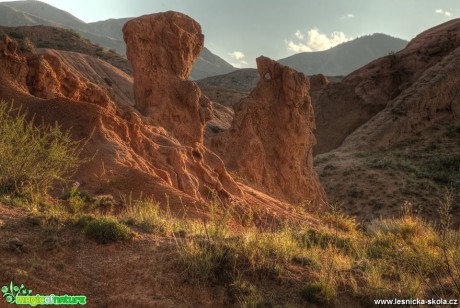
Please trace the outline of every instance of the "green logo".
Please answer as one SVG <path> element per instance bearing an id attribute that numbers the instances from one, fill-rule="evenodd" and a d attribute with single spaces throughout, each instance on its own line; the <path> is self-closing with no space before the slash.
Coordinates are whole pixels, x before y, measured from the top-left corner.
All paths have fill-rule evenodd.
<path id="1" fill-rule="evenodd" d="M 28 305 L 32 306 L 41 305 L 86 305 L 86 296 L 78 295 L 64 295 L 60 296 L 52 294 L 43 296 L 39 294 L 31 295 L 32 290 L 28 289 L 22 284 L 19 286 L 14 286 L 12 281 L 9 286 L 3 286 L 1 290 L 5 299 L 7 303 L 19 305 Z"/>

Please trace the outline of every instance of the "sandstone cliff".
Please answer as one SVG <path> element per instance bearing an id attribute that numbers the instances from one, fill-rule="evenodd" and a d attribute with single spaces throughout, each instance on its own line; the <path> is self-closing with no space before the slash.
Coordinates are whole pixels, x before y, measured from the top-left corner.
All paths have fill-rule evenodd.
<path id="1" fill-rule="evenodd" d="M 265 57 L 258 57 L 257 62 L 260 79 L 256 87 L 248 97 L 235 106 L 235 117 L 231 127 L 228 131 L 211 138 L 207 144 L 223 157 L 227 167 L 235 172 L 257 187 L 274 195 L 293 202 L 309 200 L 317 206 L 326 198 L 312 165 L 312 147 L 315 143 L 313 132 L 315 125 L 314 115 L 309 94 L 309 82 L 305 75 Z"/>
<path id="2" fill-rule="evenodd" d="M 99 81 L 90 71 L 90 66 L 94 70 L 101 70 L 99 61 L 72 61 L 78 56 L 73 53 L 67 54 L 50 50 L 38 53 L 18 54 L 16 41 L 4 35 L 0 45 L 1 79 L 0 94 L 1 98 L 23 105 L 30 115 L 47 123 L 60 123 L 65 130 L 71 128 L 75 139 L 90 138 L 82 155 L 86 157 L 96 156 L 78 171 L 76 177 L 82 184 L 82 188 L 97 193 L 111 193 L 116 194 L 134 192 L 152 194 L 159 199 L 164 199 L 166 193 L 172 201 L 181 198 L 189 203 L 206 200 L 210 196 L 209 190 L 215 190 L 220 196 L 229 197 L 242 197 L 242 192 L 226 171 L 222 161 L 199 143 L 203 136 L 195 135 L 197 143 L 193 147 L 183 144 L 165 128 L 146 118 L 131 106 L 129 94 L 122 91 L 115 95 L 110 86 Z M 202 133 L 204 124 L 197 115 L 198 131 Z M 196 97 L 192 92 L 189 99 L 186 92 L 182 92 L 182 97 L 192 101 Z M 117 71 L 107 64 L 103 69 Z M 114 72 L 106 76 L 116 76 Z M 194 124 L 190 122 L 191 132 Z M 193 56 L 188 59 L 193 63 Z M 80 60 L 85 60 L 82 54 Z"/>
<path id="3" fill-rule="evenodd" d="M 154 124 L 163 127 L 183 144 L 192 146 L 196 143 L 202 143 L 205 122 L 211 119 L 211 108 L 209 99 L 201 94 L 199 87 L 193 82 L 187 80 L 195 60 L 199 55 L 204 45 L 204 39 L 199 23 L 181 13 L 171 12 L 143 16 L 127 22 L 123 28 L 124 38 L 127 45 L 127 55 L 133 67 L 134 75 L 134 92 L 136 103 L 135 107 L 144 115 L 153 119 Z"/>
<path id="4" fill-rule="evenodd" d="M 74 140 L 87 140 L 81 157 L 92 157 L 75 173 L 75 179 L 81 183 L 81 189 L 91 194 L 136 195 L 152 196 L 159 201 L 169 200 L 172 211 L 196 211 L 210 200 L 213 190 L 222 200 L 231 201 L 243 212 L 251 211 L 255 221 L 260 217 L 285 217 L 295 215 L 287 201 L 309 201 L 318 206 L 326 197 L 312 169 L 311 148 L 315 141 L 312 133 L 314 118 L 308 91 L 309 84 L 305 76 L 266 58 L 258 58 L 261 79 L 256 90 L 241 104 L 229 135 L 228 153 L 223 156 L 231 167 L 250 181 L 237 183 L 228 172 L 222 159 L 203 144 L 204 128 L 212 113 L 212 103 L 188 77 L 193 63 L 203 46 L 203 36 L 199 25 L 186 15 L 172 12 L 144 16 L 130 21 L 123 30 L 128 46 L 128 55 L 134 69 L 134 80 L 109 64 L 86 55 L 52 50 L 23 53 L 16 52 L 17 43 L 5 35 L 0 43 L 0 97 L 26 109 L 29 116 L 49 124 L 59 123 L 64 130 L 71 129 Z M 212 121 L 209 127 L 227 127 L 233 112 L 216 104 L 215 114 L 219 114 L 220 119 Z M 134 91 L 127 90 L 133 80 Z"/>

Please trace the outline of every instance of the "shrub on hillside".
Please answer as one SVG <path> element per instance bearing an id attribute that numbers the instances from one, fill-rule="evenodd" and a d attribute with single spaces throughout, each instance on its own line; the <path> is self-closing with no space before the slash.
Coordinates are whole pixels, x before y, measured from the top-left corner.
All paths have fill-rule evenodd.
<path id="1" fill-rule="evenodd" d="M 26 118 L 26 113 L 19 109 L 14 109 L 11 104 L 1 100 L 0 105 L 0 193 L 22 195 L 30 197 L 34 200 L 47 193 L 55 182 L 67 182 L 81 162 L 79 155 L 81 151 L 81 144 L 70 139 L 70 131 L 63 132 L 58 124 L 52 126 L 43 124 L 34 125 L 34 119 L 28 122 Z"/>
<path id="2" fill-rule="evenodd" d="M 19 47 L 20 51 L 24 52 L 28 52 L 32 53 L 35 52 L 35 48 L 36 48 L 33 42 L 27 37 L 26 37 L 21 41 L 20 42 Z"/>
<path id="3" fill-rule="evenodd" d="M 87 237 L 92 239 L 101 244 L 106 244 L 114 242 L 123 240 L 127 240 L 131 238 L 131 233 L 130 228 L 125 225 L 112 217 L 100 217 L 102 218 L 95 219 L 88 222 L 84 230 Z"/>

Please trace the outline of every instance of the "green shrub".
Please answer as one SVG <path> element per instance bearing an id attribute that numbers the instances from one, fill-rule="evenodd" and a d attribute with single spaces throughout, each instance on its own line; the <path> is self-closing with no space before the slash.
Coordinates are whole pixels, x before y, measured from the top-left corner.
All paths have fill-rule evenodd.
<path id="1" fill-rule="evenodd" d="M 120 220 L 129 225 L 133 225 L 140 228 L 142 231 L 153 234 L 160 234 L 164 235 L 173 234 L 174 232 L 182 230 L 179 221 L 172 216 L 169 210 L 164 210 L 160 208 L 160 204 L 152 198 L 148 198 L 134 201 L 130 199 L 124 201 L 126 208 L 120 215 Z"/>
<path id="2" fill-rule="evenodd" d="M 89 209 L 93 210 L 96 206 L 97 205 L 87 207 L 85 204 L 91 200 L 90 196 L 86 193 L 78 191 L 78 188 L 80 184 L 79 182 L 74 182 L 71 187 L 69 193 L 63 196 L 62 199 L 67 200 L 69 204 L 70 213 L 77 214 Z"/>
<path id="3" fill-rule="evenodd" d="M 82 215 L 77 217 L 76 222 L 77 225 L 84 228 L 91 222 L 95 220 L 94 216 L 85 214 L 87 215 Z"/>
<path id="4" fill-rule="evenodd" d="M 324 291 L 324 286 L 319 283 L 311 283 L 303 288 L 302 293 L 302 297 L 309 302 L 312 303 L 319 305 L 323 305 L 327 303 L 327 299 L 324 295 L 325 289 Z"/>
<path id="5" fill-rule="evenodd" d="M 20 42 L 19 47 L 20 51 L 25 52 L 31 52 L 31 53 L 35 52 L 35 48 L 36 48 L 33 42 L 27 37 L 26 37 Z"/>
<path id="6" fill-rule="evenodd" d="M 239 277 L 237 277 L 234 282 L 230 286 L 230 295 L 235 298 L 238 303 L 240 307 L 267 307 L 262 302 L 258 291 L 256 286 L 249 281 L 243 280 Z"/>
<path id="7" fill-rule="evenodd" d="M 43 124 L 34 126 L 33 121 L 26 122 L 26 113 L 19 109 L 14 109 L 12 105 L 2 100 L 0 104 L 0 193 L 18 195 L 24 195 L 35 199 L 41 195 L 46 195 L 54 182 L 67 182 L 75 171 L 82 161 L 78 158 L 82 148 L 79 142 L 72 141 L 69 131 L 63 132 L 58 124 L 52 126 Z"/>
<path id="8" fill-rule="evenodd" d="M 102 217 L 88 222 L 84 230 L 87 237 L 92 239 L 101 244 L 106 244 L 118 241 L 127 240 L 131 238 L 132 236 L 130 229 L 125 225 L 112 217 Z"/>
<path id="9" fill-rule="evenodd" d="M 12 31 L 8 31 L 7 34 L 8 35 L 13 38 L 16 39 L 23 39 L 24 37 L 24 35 L 18 32 Z"/>
<path id="10" fill-rule="evenodd" d="M 112 87 L 113 83 L 113 82 L 109 77 L 105 77 L 104 80 L 109 87 Z"/>
<path id="11" fill-rule="evenodd" d="M 204 284 L 211 282 L 226 282 L 231 281 L 232 270 L 237 258 L 237 253 L 233 243 L 225 243 L 221 241 L 212 241 L 202 240 L 195 238 L 178 240 L 178 245 L 181 261 L 186 267 L 186 271 L 192 279 L 196 280 Z"/>

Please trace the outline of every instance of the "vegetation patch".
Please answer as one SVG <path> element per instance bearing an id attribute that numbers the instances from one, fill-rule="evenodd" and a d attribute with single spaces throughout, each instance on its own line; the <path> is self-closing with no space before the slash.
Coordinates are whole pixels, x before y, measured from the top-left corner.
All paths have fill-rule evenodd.
<path id="1" fill-rule="evenodd" d="M 11 104 L 1 101 L 0 106 L 0 193 L 21 195 L 36 199 L 47 194 L 52 185 L 58 182 L 64 183 L 68 181 L 82 161 L 78 158 L 82 148 L 81 143 L 71 140 L 69 131 L 63 132 L 58 124 L 52 126 L 34 123 L 34 119 L 27 121 L 26 114 L 23 110 L 14 108 Z"/>
<path id="2" fill-rule="evenodd" d="M 97 218 L 87 223 L 86 227 L 84 229 L 85 234 L 88 238 L 92 239 L 101 244 L 106 244 L 130 239 L 132 237 L 132 233 L 129 227 L 128 227 L 113 217 L 108 216 L 104 217 Z"/>

